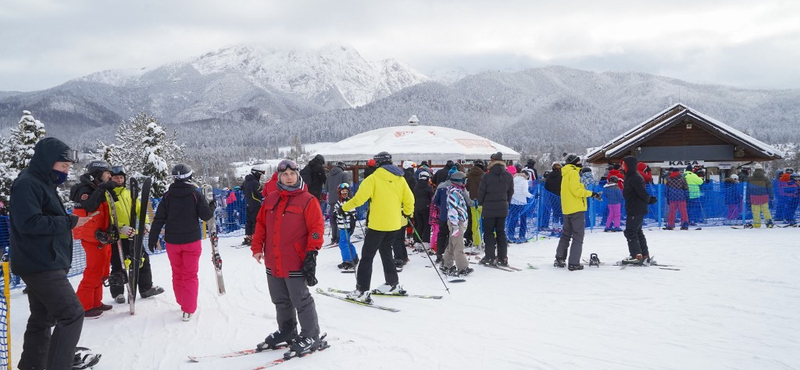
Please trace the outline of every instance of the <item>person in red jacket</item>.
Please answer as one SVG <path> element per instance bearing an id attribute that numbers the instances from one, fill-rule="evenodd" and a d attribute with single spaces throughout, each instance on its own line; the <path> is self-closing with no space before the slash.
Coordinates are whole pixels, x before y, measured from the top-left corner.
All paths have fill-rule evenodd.
<path id="1" fill-rule="evenodd" d="M 264 200 L 258 214 L 251 247 L 254 259 L 259 263 L 265 263 L 270 298 L 275 305 L 278 329 L 257 346 L 259 350 L 276 348 L 284 342 L 290 345 L 289 354 L 302 355 L 316 351 L 322 344 L 319 337 L 320 332 L 314 300 L 307 287 L 317 285 L 317 280 L 315 276 L 317 254 L 323 243 L 324 222 L 319 201 L 305 187 L 295 162 L 287 159 L 280 162 L 278 167 L 277 191 L 270 192 Z M 301 327 L 299 335 L 296 327 L 298 320 Z"/>

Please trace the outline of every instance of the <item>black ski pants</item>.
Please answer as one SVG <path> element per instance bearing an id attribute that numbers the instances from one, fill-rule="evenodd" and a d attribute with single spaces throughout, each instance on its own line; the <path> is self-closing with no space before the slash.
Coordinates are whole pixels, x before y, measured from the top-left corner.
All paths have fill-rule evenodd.
<path id="1" fill-rule="evenodd" d="M 139 275 L 137 285 L 138 290 L 140 294 L 150 289 L 153 285 L 152 278 L 152 274 L 149 255 L 145 251 L 143 245 L 142 254 L 144 261 L 139 270 Z M 111 268 L 110 275 L 121 274 L 124 272 L 119 256 L 119 251 L 117 245 L 113 243 L 112 247 Z M 133 239 L 121 239 L 123 252 L 125 256 L 132 256 Z M 115 297 L 125 292 L 125 285 L 112 285 L 109 287 L 111 296 Z"/>
<path id="2" fill-rule="evenodd" d="M 357 289 L 361 291 L 366 291 L 370 290 L 373 260 L 377 252 L 380 254 L 384 272 L 385 282 L 391 285 L 396 285 L 399 281 L 397 271 L 392 258 L 392 244 L 399 231 L 378 231 L 368 228 L 365 237 L 361 253 L 361 259 L 357 268 Z"/>
<path id="3" fill-rule="evenodd" d="M 473 244 L 473 231 L 472 233 L 473 228 L 472 223 L 473 225 L 473 216 L 472 218 L 473 207 L 469 206 L 468 205 L 467 210 L 468 214 L 467 221 L 468 219 L 467 228 L 464 234 L 464 244 L 465 246 L 469 246 Z"/>
<path id="4" fill-rule="evenodd" d="M 406 226 L 397 231 L 395 238 L 393 242 L 393 251 L 395 260 L 401 260 L 405 263 L 408 259 L 408 255 L 407 250 L 405 245 L 406 233 Z"/>
<path id="5" fill-rule="evenodd" d="M 506 216 L 500 217 L 484 217 L 482 221 L 485 245 L 485 257 L 491 258 L 506 259 L 507 257 L 507 248 L 508 244 L 505 230 Z M 495 245 L 497 249 L 497 252 L 495 256 Z"/>
<path id="6" fill-rule="evenodd" d="M 255 205 L 246 205 L 246 218 L 245 231 L 245 235 L 251 236 L 253 235 L 259 210 L 260 208 Z"/>
<path id="7" fill-rule="evenodd" d="M 449 242 L 450 233 L 449 228 L 448 221 L 439 219 L 438 221 L 439 225 L 439 228 L 437 236 L 437 243 L 436 241 L 437 248 L 436 255 L 440 257 L 443 256 Z"/>
<path id="8" fill-rule="evenodd" d="M 23 351 L 18 365 L 18 369 L 31 370 L 64 370 L 71 369 L 76 346 L 80 338 L 84 319 L 84 310 L 72 286 L 68 280 L 66 270 L 55 270 L 20 276 L 27 286 L 30 314 L 24 336 Z"/>
<path id="9" fill-rule="evenodd" d="M 634 257 L 638 254 L 641 254 L 645 256 L 649 256 L 649 252 L 646 239 L 642 229 L 643 218 L 647 215 L 634 215 L 628 214 L 626 220 L 626 226 L 623 233 L 627 240 L 629 252 L 632 257 Z"/>
<path id="10" fill-rule="evenodd" d="M 414 235 L 415 242 L 422 242 L 429 243 L 430 241 L 431 225 L 430 227 L 429 220 L 430 212 L 429 208 L 424 208 L 419 210 L 415 209 L 413 222 L 416 232 Z"/>

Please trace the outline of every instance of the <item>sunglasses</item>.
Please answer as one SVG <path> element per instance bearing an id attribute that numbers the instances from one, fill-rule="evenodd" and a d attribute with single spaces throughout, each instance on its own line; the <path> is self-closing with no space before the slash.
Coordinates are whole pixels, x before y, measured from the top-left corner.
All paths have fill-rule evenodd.
<path id="1" fill-rule="evenodd" d="M 283 160 L 279 163 L 277 168 L 278 172 L 283 172 L 289 169 L 296 171 L 298 170 L 298 166 L 295 162 L 291 160 L 287 159 Z"/>

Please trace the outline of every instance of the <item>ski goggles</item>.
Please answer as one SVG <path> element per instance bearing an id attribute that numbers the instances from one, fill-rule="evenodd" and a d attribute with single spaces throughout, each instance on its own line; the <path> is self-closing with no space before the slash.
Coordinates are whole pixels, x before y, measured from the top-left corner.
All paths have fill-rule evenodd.
<path id="1" fill-rule="evenodd" d="M 68 162 L 77 163 L 78 161 L 78 156 L 77 158 L 78 153 L 77 150 L 73 150 L 68 148 L 61 154 L 60 155 L 57 161 L 60 162 Z"/>
<path id="2" fill-rule="evenodd" d="M 287 170 L 288 169 L 290 169 L 294 171 L 298 171 L 298 167 L 296 163 L 293 161 L 288 159 L 284 159 L 278 164 L 277 171 L 279 172 L 283 172 Z"/>

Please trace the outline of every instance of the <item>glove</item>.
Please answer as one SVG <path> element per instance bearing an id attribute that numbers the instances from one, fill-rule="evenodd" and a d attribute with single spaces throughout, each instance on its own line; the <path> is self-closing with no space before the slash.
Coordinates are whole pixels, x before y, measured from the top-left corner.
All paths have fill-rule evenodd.
<path id="1" fill-rule="evenodd" d="M 653 196 L 650 196 L 648 203 L 648 204 L 652 205 L 657 203 L 657 198 Z"/>
<path id="2" fill-rule="evenodd" d="M 135 229 L 132 228 L 132 227 L 125 225 L 126 226 L 122 226 L 120 229 L 121 234 L 128 236 L 129 238 L 133 237 L 136 233 Z"/>
<path id="3" fill-rule="evenodd" d="M 216 208 L 216 201 L 217 200 L 213 199 L 209 201 L 209 206 L 211 210 L 217 209 Z"/>
<path id="4" fill-rule="evenodd" d="M 156 245 L 157 242 L 153 243 L 148 243 L 148 249 L 149 249 L 151 253 L 155 253 Z"/>
<path id="5" fill-rule="evenodd" d="M 451 235 L 454 237 L 458 237 L 460 234 L 460 230 L 459 228 L 455 228 Z"/>
<path id="6" fill-rule="evenodd" d="M 591 197 L 599 201 L 602 201 L 602 195 L 600 193 L 596 192 L 592 192 L 592 193 Z"/>
<path id="7" fill-rule="evenodd" d="M 306 280 L 306 284 L 309 286 L 315 286 L 318 282 L 315 276 L 316 268 L 316 259 L 318 252 L 316 250 L 307 252 L 305 259 L 303 263 L 303 270 L 305 274 Z"/>
<path id="8" fill-rule="evenodd" d="M 107 190 L 112 190 L 117 187 L 117 184 L 113 181 L 109 180 L 109 181 L 102 183 L 97 187 Z"/>

